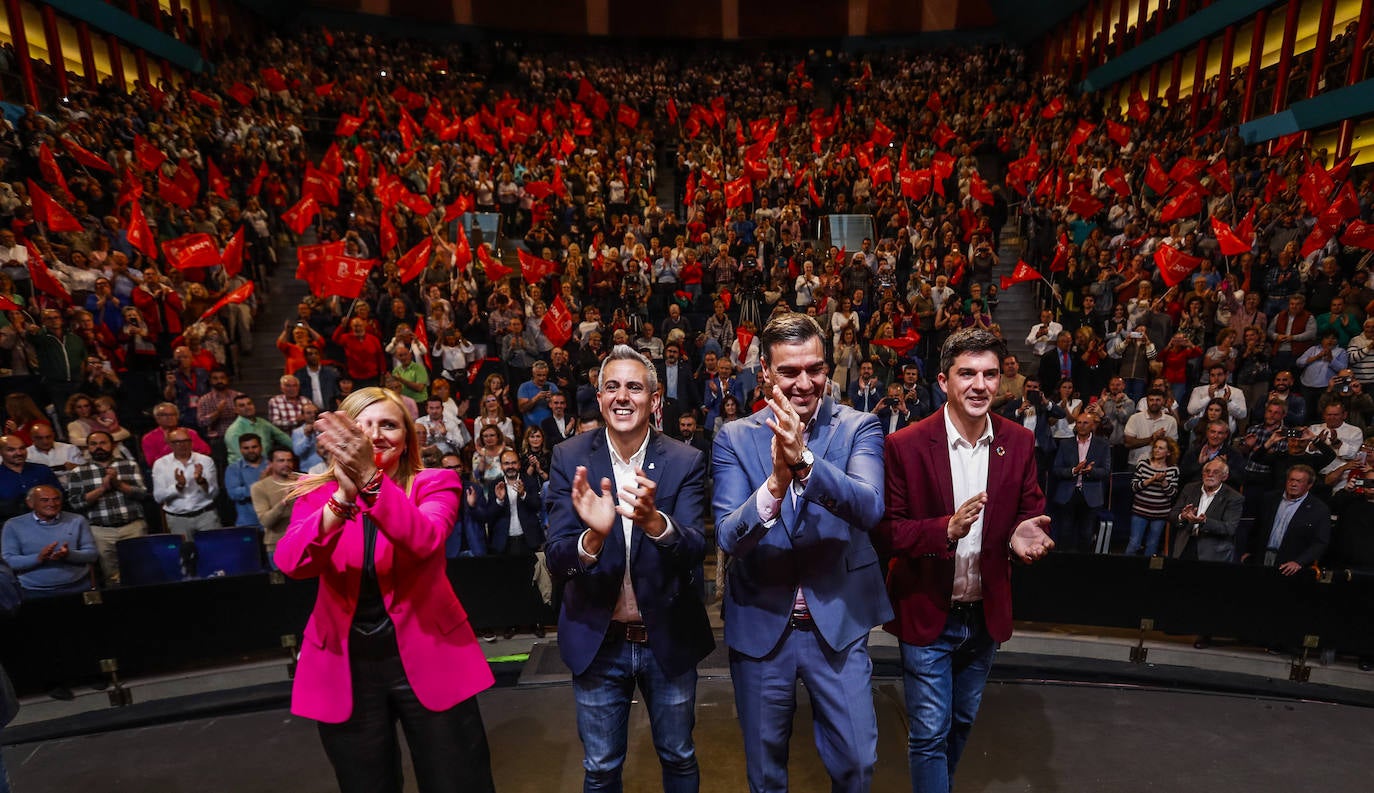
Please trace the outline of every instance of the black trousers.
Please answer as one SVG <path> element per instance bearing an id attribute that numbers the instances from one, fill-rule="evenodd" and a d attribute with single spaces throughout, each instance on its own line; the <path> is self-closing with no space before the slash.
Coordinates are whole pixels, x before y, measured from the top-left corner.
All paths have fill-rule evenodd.
<path id="1" fill-rule="evenodd" d="M 489 749 L 476 697 L 470 698 L 443 712 L 428 711 L 418 700 L 406 678 L 393 635 L 376 647 L 352 652 L 351 665 L 354 708 L 348 721 L 338 724 L 318 723 L 323 746 L 334 768 L 341 793 L 402 793 L 402 766 L 395 724 L 399 719 L 408 744 L 420 793 L 490 793 L 495 790 L 491 773 Z"/>

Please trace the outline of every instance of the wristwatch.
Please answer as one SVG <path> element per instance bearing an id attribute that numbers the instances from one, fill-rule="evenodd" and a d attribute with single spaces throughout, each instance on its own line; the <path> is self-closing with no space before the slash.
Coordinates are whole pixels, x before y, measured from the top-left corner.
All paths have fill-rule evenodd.
<path id="1" fill-rule="evenodd" d="M 808 448 L 804 448 L 800 460 L 795 463 L 789 464 L 789 469 L 795 474 L 800 472 L 812 466 L 814 462 L 814 455 Z"/>

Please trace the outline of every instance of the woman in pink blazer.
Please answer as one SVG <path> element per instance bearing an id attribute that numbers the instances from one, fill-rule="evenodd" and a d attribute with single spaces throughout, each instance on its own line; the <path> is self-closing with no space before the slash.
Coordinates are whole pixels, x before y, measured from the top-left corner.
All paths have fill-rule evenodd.
<path id="1" fill-rule="evenodd" d="M 273 555 L 282 572 L 295 578 L 319 577 L 318 599 L 305 629 L 293 690 L 292 713 L 318 721 L 323 745 L 335 769 L 341 791 L 402 791 L 401 762 L 394 723 L 399 719 L 406 734 L 420 791 L 492 791 L 489 751 L 475 694 L 493 685 L 493 676 L 460 604 L 446 577 L 445 541 L 459 514 L 461 484 L 453 471 L 422 468 L 413 420 L 395 392 L 373 387 L 349 394 L 336 413 L 322 413 L 316 423 L 320 447 L 333 461 L 327 473 L 301 480 L 289 528 Z"/>

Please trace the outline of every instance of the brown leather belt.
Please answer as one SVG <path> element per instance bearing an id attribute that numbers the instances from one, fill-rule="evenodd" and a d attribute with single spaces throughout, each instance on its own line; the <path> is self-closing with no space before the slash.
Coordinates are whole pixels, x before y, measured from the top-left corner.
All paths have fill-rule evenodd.
<path id="1" fill-rule="evenodd" d="M 645 623 L 629 623 L 614 621 L 610 623 L 607 634 L 608 638 L 614 638 L 637 644 L 647 644 L 649 639 Z"/>

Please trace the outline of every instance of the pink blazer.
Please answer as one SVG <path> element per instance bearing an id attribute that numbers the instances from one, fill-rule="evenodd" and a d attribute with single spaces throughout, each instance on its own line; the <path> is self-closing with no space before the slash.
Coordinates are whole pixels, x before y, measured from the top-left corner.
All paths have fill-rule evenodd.
<path id="1" fill-rule="evenodd" d="M 368 510 L 378 527 L 375 562 L 380 590 L 395 628 L 401 660 L 408 680 L 422 705 L 431 710 L 443 711 L 491 686 L 495 680 L 462 607 L 446 577 L 445 543 L 458 515 L 462 487 L 455 473 L 444 468 L 419 471 L 409 498 L 401 487 L 386 479 L 374 506 Z M 276 547 L 274 558 L 281 571 L 294 578 L 319 577 L 318 598 L 305 630 L 293 688 L 292 713 L 331 724 L 348 720 L 353 708 L 348 642 L 361 581 L 364 547 L 362 512 L 337 531 L 320 535 L 322 512 L 335 487 L 326 485 L 296 501 L 289 529 Z"/>

